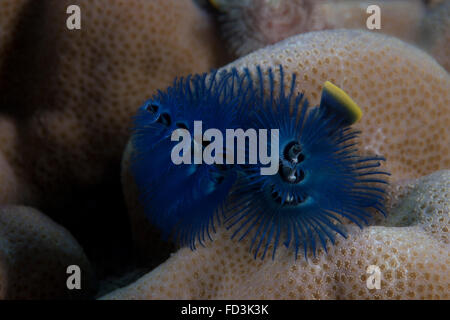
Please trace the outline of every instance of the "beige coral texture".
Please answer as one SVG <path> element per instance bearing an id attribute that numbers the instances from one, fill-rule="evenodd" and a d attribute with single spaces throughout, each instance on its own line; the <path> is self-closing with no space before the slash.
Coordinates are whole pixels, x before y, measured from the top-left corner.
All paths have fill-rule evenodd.
<path id="1" fill-rule="evenodd" d="M 90 264 L 81 247 L 68 231 L 35 209 L 21 206 L 0 206 L 0 300 L 7 299 L 43 299 L 82 298 L 91 295 L 95 287 L 93 272 Z M 81 273 L 81 290 L 69 290 L 66 284 L 68 278 L 67 267 L 72 265 L 80 266 Z"/>
<path id="2" fill-rule="evenodd" d="M 448 225 L 450 205 L 450 170 L 438 172 L 416 180 L 411 180 L 392 187 L 392 200 L 388 210 L 392 219 L 406 214 L 417 216 L 414 220 L 398 226 L 394 223 L 368 227 L 361 230 L 356 227 L 350 228 L 348 239 L 340 238 L 334 246 L 328 246 L 328 255 L 321 248 L 314 258 L 310 252 L 307 261 L 302 255 L 295 261 L 291 252 L 282 247 L 278 249 L 276 259 L 253 259 L 248 250 L 249 243 L 248 238 L 239 243 L 230 239 L 230 233 L 221 228 L 213 242 L 194 252 L 187 248 L 181 249 L 162 265 L 129 286 L 112 292 L 102 299 L 169 299 L 173 298 L 196 299 L 449 299 L 450 287 Z M 380 268 L 380 289 L 368 288 L 367 281 L 369 276 L 366 270 L 371 264 Z"/>
<path id="3" fill-rule="evenodd" d="M 220 43 L 216 36 L 211 18 L 190 0 L 63 0 L 59 1 L 49 0 L 32 1 L 2 0 L 0 4 L 0 123 L 1 131 L 0 164 L 8 176 L 0 180 L 0 203 L 24 203 L 32 205 L 53 205 L 58 198 L 62 202 L 70 198 L 76 188 L 91 187 L 111 180 L 118 167 L 131 125 L 131 118 L 137 109 L 153 92 L 170 84 L 175 77 L 198 72 L 206 72 L 222 63 Z M 81 30 L 70 31 L 66 26 L 67 5 L 79 5 L 82 10 Z"/>

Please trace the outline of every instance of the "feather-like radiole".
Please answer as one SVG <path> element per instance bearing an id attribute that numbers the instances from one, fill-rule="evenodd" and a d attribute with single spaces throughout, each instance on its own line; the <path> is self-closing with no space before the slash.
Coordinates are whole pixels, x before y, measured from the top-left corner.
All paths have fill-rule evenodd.
<path id="1" fill-rule="evenodd" d="M 325 86 L 320 106 L 308 107 L 308 103 L 302 94 L 294 94 L 295 74 L 293 76 L 289 92 L 285 93 L 283 69 L 280 65 L 278 94 L 274 94 L 275 88 L 274 73 L 268 69 L 268 88 L 264 87 L 264 77 L 261 69 L 257 68 L 260 89 L 257 98 L 262 109 L 249 115 L 248 128 L 279 129 L 279 148 L 280 162 L 278 174 L 272 175 L 260 175 L 260 164 L 241 167 L 244 172 L 234 188 L 234 204 L 228 208 L 231 213 L 226 222 L 228 228 L 234 231 L 232 237 L 241 240 L 251 235 L 250 249 L 256 258 L 262 248 L 261 260 L 265 257 L 270 245 L 273 245 L 272 258 L 274 258 L 278 245 L 282 240 L 286 247 L 293 246 L 296 258 L 299 250 L 302 246 L 306 258 L 309 247 L 315 256 L 318 241 L 327 250 L 326 243 L 328 239 L 334 244 L 336 234 L 347 237 L 341 219 L 345 218 L 359 225 L 368 224 L 374 210 L 385 214 L 383 204 L 384 186 L 387 182 L 384 177 L 389 174 L 379 169 L 384 158 L 379 156 L 367 157 L 359 156 L 356 139 L 360 133 L 349 127 L 362 116 L 360 109 L 342 90 L 327 82 Z"/>
<path id="2" fill-rule="evenodd" d="M 215 224 L 221 221 L 219 211 L 236 178 L 235 171 L 224 166 L 191 163 L 175 165 L 171 160 L 171 151 L 177 142 L 171 141 L 172 132 L 178 128 L 187 129 L 194 138 L 194 121 L 202 121 L 203 131 L 213 127 L 222 131 L 237 127 L 242 117 L 243 108 L 249 104 L 252 98 L 251 87 L 236 70 L 192 76 L 175 80 L 172 86 L 165 91 L 159 91 L 140 108 L 135 118 L 132 138 L 135 154 L 132 160 L 131 170 L 140 194 L 140 199 L 147 216 L 152 223 L 161 229 L 164 239 L 171 237 L 182 245 L 188 245 L 194 250 L 197 243 L 203 244 L 206 239 L 211 239 L 210 231 L 215 232 Z M 193 139 L 192 144 L 194 150 L 194 143 L 202 143 Z"/>
<path id="3" fill-rule="evenodd" d="M 306 257 L 309 249 L 315 254 L 319 242 L 326 252 L 328 239 L 334 244 L 336 234 L 346 236 L 343 220 L 349 220 L 361 227 L 369 222 L 375 210 L 385 214 L 383 205 L 387 173 L 379 169 L 384 157 L 359 155 L 357 140 L 359 133 L 350 127 L 362 117 L 361 109 L 343 91 L 329 82 L 325 82 L 320 106 L 310 107 L 303 95 L 295 93 L 296 78 L 294 73 L 287 91 L 285 91 L 285 77 L 281 65 L 276 86 L 274 72 L 256 67 L 256 82 L 248 69 L 217 72 L 178 79 L 164 92 L 160 91 L 144 104 L 137 113 L 132 139 L 135 153 L 131 167 L 147 217 L 155 225 L 161 229 L 165 238 L 172 236 L 182 244 L 195 249 L 197 243 L 202 245 L 223 219 L 221 212 L 226 212 L 226 228 L 233 230 L 232 238 L 244 239 L 251 236 L 250 248 L 256 258 L 259 252 L 263 260 L 271 245 L 273 258 L 280 243 L 293 248 L 296 258 L 301 247 Z M 261 175 L 262 164 L 207 164 L 203 163 L 175 165 L 171 160 L 171 152 L 176 143 L 171 140 L 172 132 L 178 128 L 186 129 L 194 137 L 193 122 L 201 120 L 204 130 L 214 128 L 223 133 L 228 129 L 279 129 L 279 169 L 275 175 Z M 204 143 L 193 138 L 191 147 Z M 227 147 L 223 147 L 222 158 L 227 156 Z M 251 156 L 246 147 L 246 160 Z"/>

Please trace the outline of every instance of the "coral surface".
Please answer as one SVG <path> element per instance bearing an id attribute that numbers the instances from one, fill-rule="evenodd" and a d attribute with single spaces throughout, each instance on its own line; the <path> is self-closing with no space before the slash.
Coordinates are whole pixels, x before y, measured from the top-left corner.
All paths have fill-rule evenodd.
<path id="1" fill-rule="evenodd" d="M 220 40 L 216 35 L 215 22 L 191 0 L 39 0 L 0 0 L 0 203 L 28 205 L 38 208 L 70 230 L 84 248 L 89 258 L 93 260 L 99 274 L 115 272 L 117 267 L 129 263 L 132 258 L 127 220 L 120 184 L 120 161 L 129 133 L 133 115 L 138 108 L 153 92 L 170 84 L 174 77 L 197 72 L 204 72 L 224 64 Z M 66 25 L 68 5 L 79 5 L 81 12 L 81 30 L 69 30 Z"/>
<path id="2" fill-rule="evenodd" d="M 222 61 L 219 41 L 216 36 L 212 20 L 190 0 L 100 0 L 94 1 L 78 0 L 6 1 L 0 3 L 0 107 L 0 118 L 7 115 L 11 120 L 10 133 L 17 142 L 1 146 L 4 157 L 16 175 L 20 176 L 33 192 L 32 197 L 25 197 L 21 188 L 11 189 L 7 196 L 2 194 L 2 201 L 6 203 L 19 201 L 26 204 L 53 205 L 72 201 L 74 190 L 87 188 L 117 180 L 115 175 L 128 134 L 132 116 L 142 102 L 154 91 L 169 84 L 177 76 L 206 71 L 218 66 Z M 81 6 L 81 30 L 69 30 L 66 26 L 68 4 Z"/>
<path id="3" fill-rule="evenodd" d="M 321 248 L 314 258 L 311 253 L 306 261 L 303 257 L 294 261 L 292 252 L 280 247 L 276 261 L 255 259 L 248 253 L 249 241 L 245 239 L 239 244 L 230 239 L 230 233 L 223 228 L 219 229 L 214 241 L 193 252 L 187 248 L 181 249 L 167 261 L 132 284 L 107 295 L 102 299 L 328 299 L 449 299 L 450 288 L 448 226 L 450 211 L 450 170 L 437 172 L 425 177 L 393 185 L 388 210 L 390 218 L 384 225 L 371 226 L 363 229 L 354 228 L 347 239 L 340 238 L 334 246 L 328 246 L 328 255 Z M 380 288 L 368 288 L 370 265 L 378 267 L 380 274 Z M 404 222 L 404 216 L 411 216 L 415 218 Z"/>
<path id="4" fill-rule="evenodd" d="M 412 43 L 419 45 L 434 56 L 449 71 L 448 22 L 450 1 L 396 0 L 378 0 L 369 2 L 362 0 L 257 0 L 211 0 L 218 11 L 218 19 L 221 25 L 222 35 L 227 42 L 229 49 L 239 57 L 263 47 L 278 42 L 291 36 L 312 31 L 343 28 L 348 29 L 367 29 L 368 22 L 373 25 L 373 8 L 368 12 L 369 6 L 376 5 L 379 9 L 379 28 L 372 28 L 372 32 L 391 35 Z"/>
<path id="5" fill-rule="evenodd" d="M 95 287 L 95 281 L 92 268 L 81 247 L 68 231 L 35 209 L 21 206 L 0 206 L 0 299 L 40 299 L 85 298 L 93 295 Z M 81 290 L 68 290 L 66 283 L 70 274 L 67 273 L 67 268 L 72 265 L 80 266 L 81 274 L 80 282 Z"/>

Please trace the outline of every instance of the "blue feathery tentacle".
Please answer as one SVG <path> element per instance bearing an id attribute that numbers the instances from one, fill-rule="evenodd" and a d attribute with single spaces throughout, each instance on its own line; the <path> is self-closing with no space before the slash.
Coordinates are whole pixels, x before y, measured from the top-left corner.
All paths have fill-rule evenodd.
<path id="1" fill-rule="evenodd" d="M 194 138 L 194 121 L 202 121 L 202 131 L 213 128 L 223 131 L 237 127 L 246 107 L 252 103 L 253 93 L 252 84 L 248 74 L 240 74 L 234 70 L 219 73 L 215 71 L 209 74 L 196 75 L 178 79 L 165 91 L 159 91 L 140 108 L 135 117 L 132 141 L 135 152 L 132 160 L 131 171 L 139 191 L 141 202 L 150 221 L 162 230 L 163 235 L 166 239 L 170 236 L 179 241 L 181 245 L 188 245 L 194 250 L 197 242 L 203 245 L 205 239 L 210 238 L 210 231 L 215 232 L 215 222 L 221 223 L 218 213 L 236 178 L 236 172 L 225 165 L 208 165 L 204 163 L 196 164 L 192 160 L 190 165 L 184 163 L 176 165 L 171 161 L 171 152 L 177 143 L 171 140 L 172 131 L 179 128 L 186 129 Z M 191 150 L 195 148 L 194 144 L 201 142 L 191 141 Z M 209 142 L 203 142 L 202 152 Z"/>
<path id="2" fill-rule="evenodd" d="M 264 88 L 264 78 L 262 70 L 258 67 L 259 88 L 256 99 L 262 108 L 249 116 L 247 127 L 258 129 L 279 129 L 279 169 L 276 175 L 260 175 L 261 164 L 240 166 L 243 173 L 237 182 L 233 192 L 235 201 L 234 206 L 227 209 L 232 213 L 226 218 L 227 227 L 234 230 L 233 238 L 239 236 L 239 241 L 252 234 L 250 247 L 256 259 L 259 250 L 263 251 L 260 259 L 264 259 L 270 245 L 273 245 L 272 258 L 274 258 L 277 247 L 283 238 L 285 247 L 293 246 L 296 258 L 301 246 L 306 258 L 309 247 L 315 256 L 318 241 L 325 251 L 328 238 L 334 244 L 336 233 L 346 237 L 345 229 L 341 219 L 345 218 L 361 226 L 368 223 L 373 211 L 378 211 L 384 214 L 383 202 L 385 177 L 388 173 L 378 169 L 385 158 L 376 156 L 370 157 L 359 156 L 356 140 L 359 133 L 348 126 L 360 116 L 352 105 L 349 111 L 339 109 L 340 105 L 329 94 L 323 95 L 321 105 L 316 107 L 308 107 L 308 103 L 302 94 L 294 95 L 295 75 L 293 77 L 289 92 L 285 94 L 283 69 L 280 65 L 278 94 L 274 93 L 276 88 L 272 69 L 268 70 L 269 91 Z M 342 95 L 335 99 L 344 99 Z"/>
<path id="3" fill-rule="evenodd" d="M 386 172 L 379 170 L 383 157 L 364 157 L 359 155 L 356 140 L 360 134 L 349 126 L 361 117 L 361 111 L 344 92 L 330 83 L 325 84 L 320 106 L 310 107 L 302 94 L 294 94 L 296 81 L 293 73 L 289 90 L 285 91 L 283 68 L 279 66 L 279 87 L 275 86 L 275 73 L 269 68 L 265 76 L 261 68 L 256 68 L 258 83 L 254 83 L 248 69 L 217 72 L 178 79 L 165 91 L 159 91 L 138 110 L 132 140 L 135 151 L 131 170 L 136 182 L 145 211 L 150 221 L 161 229 L 165 237 L 171 236 L 195 250 L 196 243 L 203 244 L 206 239 L 210 239 L 210 231 L 215 232 L 215 222 L 220 223 L 219 211 L 234 184 L 233 206 L 228 208 L 227 227 L 234 229 L 232 238 L 239 236 L 239 241 L 251 235 L 250 249 L 254 251 L 255 258 L 261 249 L 263 260 L 269 248 L 273 244 L 272 259 L 280 242 L 293 247 L 296 258 L 301 248 L 306 256 L 310 247 L 314 255 L 319 243 L 325 250 L 328 239 L 334 244 L 336 233 L 346 237 L 342 219 L 348 219 L 361 227 L 368 223 L 374 210 L 384 214 L 383 200 Z M 261 164 L 248 164 L 250 149 L 246 148 L 246 164 L 240 165 L 194 163 L 175 165 L 171 160 L 171 152 L 176 144 L 171 139 L 172 132 L 179 128 L 187 130 L 192 138 L 195 134 L 194 122 L 201 120 L 203 131 L 214 128 L 223 133 L 228 129 L 279 129 L 279 169 L 276 175 L 265 176 L 260 174 Z M 210 142 L 194 140 L 189 143 L 192 149 L 206 150 Z M 224 147 L 221 155 L 225 159 L 227 151 Z M 267 79 L 268 89 L 264 84 Z"/>

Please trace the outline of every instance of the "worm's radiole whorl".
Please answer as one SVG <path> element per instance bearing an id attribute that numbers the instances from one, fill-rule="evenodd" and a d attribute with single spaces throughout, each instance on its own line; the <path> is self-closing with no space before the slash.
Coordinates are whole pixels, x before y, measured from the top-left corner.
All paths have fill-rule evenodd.
<path id="1" fill-rule="evenodd" d="M 384 189 L 387 173 L 379 169 L 383 156 L 359 156 L 357 138 L 359 133 L 350 127 L 362 116 L 361 110 L 343 91 L 329 82 L 325 84 L 320 105 L 311 108 L 303 95 L 295 93 L 296 77 L 293 73 L 289 90 L 285 90 L 283 69 L 280 65 L 278 73 L 279 86 L 275 86 L 275 73 L 270 69 L 266 70 L 256 67 L 256 76 L 252 77 L 249 69 L 217 72 L 178 79 L 164 92 L 160 91 L 144 104 L 137 113 L 132 139 L 136 153 L 131 168 L 139 190 L 141 200 L 150 221 L 161 229 L 165 237 L 171 236 L 183 245 L 189 244 L 192 249 L 210 238 L 210 232 L 215 232 L 215 223 L 224 223 L 238 240 L 251 237 L 250 248 L 256 258 L 260 252 L 263 260 L 272 245 L 272 259 L 280 242 L 293 249 L 296 258 L 301 247 L 306 257 L 309 247 L 315 255 L 318 242 L 325 250 L 328 239 L 334 244 L 336 233 L 346 237 L 343 219 L 354 222 L 361 227 L 369 223 L 374 211 L 384 213 Z M 174 144 L 170 136 L 177 127 L 188 130 L 193 137 L 193 122 L 202 120 L 204 129 L 215 128 L 223 132 L 227 129 L 279 129 L 279 169 L 275 175 L 260 175 L 261 164 L 227 165 L 187 164 L 174 165 L 169 157 Z M 246 148 L 246 159 L 251 156 Z"/>

